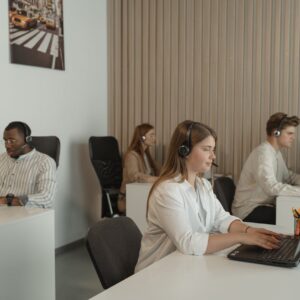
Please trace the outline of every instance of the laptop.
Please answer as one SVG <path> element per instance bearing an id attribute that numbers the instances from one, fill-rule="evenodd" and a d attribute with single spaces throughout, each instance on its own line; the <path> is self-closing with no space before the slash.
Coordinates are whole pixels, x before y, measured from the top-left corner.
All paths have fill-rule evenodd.
<path id="1" fill-rule="evenodd" d="M 271 250 L 267 250 L 257 246 L 243 245 L 239 246 L 228 254 L 227 257 L 232 260 L 248 262 L 270 265 L 284 267 L 295 267 L 299 264 L 300 258 L 300 237 L 296 236 L 283 236 L 281 243 L 280 248 Z"/>

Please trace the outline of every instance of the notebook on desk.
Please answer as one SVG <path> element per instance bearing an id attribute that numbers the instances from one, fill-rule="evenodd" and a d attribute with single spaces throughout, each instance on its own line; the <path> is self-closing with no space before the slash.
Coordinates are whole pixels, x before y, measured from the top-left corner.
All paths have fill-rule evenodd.
<path id="1" fill-rule="evenodd" d="M 299 264 L 300 258 L 300 238 L 292 236 L 285 236 L 282 240 L 281 244 L 279 249 L 267 250 L 257 246 L 244 245 L 240 246 L 232 251 L 228 254 L 228 258 L 233 260 L 263 264 L 285 267 L 295 267 Z"/>

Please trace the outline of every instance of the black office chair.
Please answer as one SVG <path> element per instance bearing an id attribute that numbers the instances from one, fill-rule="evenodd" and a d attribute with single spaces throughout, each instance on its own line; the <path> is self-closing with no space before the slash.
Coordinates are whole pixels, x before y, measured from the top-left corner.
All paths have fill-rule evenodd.
<path id="1" fill-rule="evenodd" d="M 130 218 L 123 216 L 116 218 L 107 218 L 100 221 L 90 228 L 86 238 L 86 245 L 92 261 L 104 290 L 114 285 L 130 276 L 134 273 L 134 269 L 138 259 L 142 235 L 135 223 Z"/>
<path id="2" fill-rule="evenodd" d="M 231 208 L 234 197 L 236 187 L 235 186 L 234 182 L 231 178 L 223 176 L 214 180 L 214 187 L 213 185 L 214 192 L 221 203 L 224 209 L 230 213 L 231 213 Z"/>
<path id="3" fill-rule="evenodd" d="M 90 158 L 93 166 L 98 178 L 101 187 L 102 193 L 102 217 L 107 216 L 112 217 L 117 215 L 117 202 L 122 181 L 122 161 L 119 150 L 118 142 L 114 137 L 110 136 L 102 137 L 97 137 L 93 136 L 89 138 L 89 144 Z"/>
<path id="4" fill-rule="evenodd" d="M 46 154 L 54 159 L 56 163 L 57 168 L 59 164 L 60 150 L 60 141 L 58 137 L 54 136 L 32 136 L 32 138 L 31 145 L 35 148 L 40 152 Z"/>

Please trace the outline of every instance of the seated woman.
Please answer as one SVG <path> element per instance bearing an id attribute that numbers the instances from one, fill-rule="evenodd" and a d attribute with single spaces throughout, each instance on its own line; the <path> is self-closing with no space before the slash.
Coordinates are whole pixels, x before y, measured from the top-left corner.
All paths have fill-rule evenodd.
<path id="1" fill-rule="evenodd" d="M 121 194 L 118 200 L 118 209 L 120 213 L 125 213 L 126 209 L 126 200 L 125 196 L 126 188 L 126 184 L 134 182 L 153 182 L 157 179 L 158 171 L 159 173 L 158 167 L 151 155 L 149 149 L 151 146 L 155 145 L 156 139 L 154 128 L 152 125 L 144 123 L 140 125 L 135 128 L 132 140 L 125 154 L 124 158 L 123 179 L 120 190 Z"/>
<path id="2" fill-rule="evenodd" d="M 226 212 L 214 194 L 210 183 L 201 176 L 210 169 L 215 157 L 215 150 L 216 134 L 211 128 L 203 124 L 190 121 L 185 121 L 178 125 L 171 139 L 167 159 L 162 169 L 160 177 L 153 186 L 149 194 L 147 215 L 148 223 L 148 228 L 142 239 L 138 262 L 135 271 L 139 271 L 177 249 L 184 254 L 197 255 L 212 253 L 229 247 L 239 243 L 260 246 L 267 249 L 279 248 L 280 236 L 273 232 L 263 229 L 253 228 L 245 224 L 239 219 Z"/>

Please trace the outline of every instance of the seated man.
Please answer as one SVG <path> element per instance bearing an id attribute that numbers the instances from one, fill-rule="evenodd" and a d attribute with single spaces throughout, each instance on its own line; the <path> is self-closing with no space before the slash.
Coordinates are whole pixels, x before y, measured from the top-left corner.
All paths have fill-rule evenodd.
<path id="1" fill-rule="evenodd" d="M 299 124 L 299 119 L 296 115 L 290 117 L 283 113 L 275 113 L 269 119 L 266 126 L 267 140 L 253 150 L 243 167 L 237 187 L 232 207 L 232 213 L 245 221 L 263 223 L 275 224 L 276 215 L 275 202 L 276 196 L 300 196 L 300 185 L 300 176 L 288 170 L 281 153 L 280 150 L 284 148 L 290 148 L 295 138 L 295 134 L 296 128 Z"/>
<path id="2" fill-rule="evenodd" d="M 11 122 L 5 129 L 3 138 L 5 143 L 6 153 L 0 154 L 0 204 L 7 204 L 7 205 L 32 207 L 49 208 L 53 206 L 53 200 L 56 188 L 56 165 L 54 160 L 47 155 L 39 152 L 31 146 L 31 131 L 28 125 L 22 122 Z"/>

